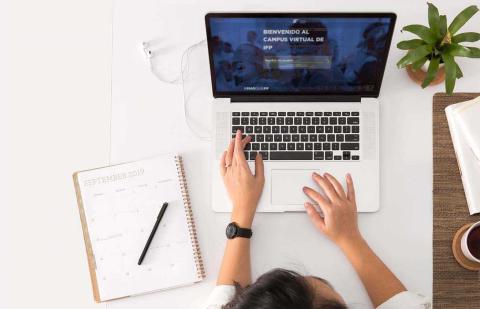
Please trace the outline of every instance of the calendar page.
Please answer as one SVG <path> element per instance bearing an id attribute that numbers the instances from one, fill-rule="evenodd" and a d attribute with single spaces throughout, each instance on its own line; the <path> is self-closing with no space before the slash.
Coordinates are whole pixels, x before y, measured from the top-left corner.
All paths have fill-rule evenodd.
<path id="1" fill-rule="evenodd" d="M 174 155 L 169 155 L 135 162 L 82 172 L 78 173 L 78 183 L 82 197 L 85 217 L 95 261 L 98 289 L 101 301 L 144 293 L 199 281 L 187 219 L 187 212 L 182 195 L 178 169 Z M 155 223 L 158 214 L 164 202 L 169 204 L 142 264 L 137 265 L 140 256 Z"/>

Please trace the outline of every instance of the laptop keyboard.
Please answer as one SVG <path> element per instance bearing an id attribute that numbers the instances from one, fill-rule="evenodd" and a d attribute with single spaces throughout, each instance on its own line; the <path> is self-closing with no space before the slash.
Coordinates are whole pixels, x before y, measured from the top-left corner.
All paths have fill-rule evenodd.
<path id="1" fill-rule="evenodd" d="M 341 161 L 360 160 L 360 113 L 356 111 L 347 112 L 343 111 L 303 112 L 231 112 L 232 138 L 239 129 L 245 135 L 251 136 L 252 140 L 245 148 L 245 157 L 249 160 L 254 160 L 257 152 L 261 154 L 264 160 L 328 160 Z"/>

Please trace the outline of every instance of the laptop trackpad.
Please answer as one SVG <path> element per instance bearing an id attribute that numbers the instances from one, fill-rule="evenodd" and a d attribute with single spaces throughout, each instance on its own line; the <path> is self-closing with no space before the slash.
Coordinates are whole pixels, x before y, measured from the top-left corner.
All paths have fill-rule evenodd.
<path id="1" fill-rule="evenodd" d="M 315 183 L 312 178 L 312 174 L 313 170 L 271 170 L 271 201 L 272 205 L 301 205 L 303 206 L 304 202 L 309 201 L 309 198 L 304 194 L 302 189 L 305 185 L 323 193 Z"/>

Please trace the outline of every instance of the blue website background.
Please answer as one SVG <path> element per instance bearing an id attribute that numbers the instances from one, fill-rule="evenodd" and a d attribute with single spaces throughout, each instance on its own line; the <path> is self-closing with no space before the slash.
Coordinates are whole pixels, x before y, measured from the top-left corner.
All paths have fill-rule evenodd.
<path id="1" fill-rule="evenodd" d="M 380 82 L 387 49 L 386 43 L 391 20 L 387 18 L 340 18 L 336 17 L 316 18 L 223 18 L 211 17 L 210 22 L 210 43 L 216 79 L 216 89 L 220 92 L 285 92 L 306 91 L 334 93 L 343 92 L 372 92 Z"/>

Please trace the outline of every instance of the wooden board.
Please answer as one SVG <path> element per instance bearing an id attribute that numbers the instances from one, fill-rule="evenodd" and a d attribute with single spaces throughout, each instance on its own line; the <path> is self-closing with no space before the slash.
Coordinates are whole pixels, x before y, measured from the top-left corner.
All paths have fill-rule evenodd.
<path id="1" fill-rule="evenodd" d="M 480 273 L 462 268 L 456 261 L 452 251 L 452 241 L 458 229 L 468 223 L 480 220 L 480 215 L 470 216 L 468 212 L 465 196 L 446 118 L 444 110 L 448 105 L 472 99 L 480 95 L 480 93 L 458 93 L 450 96 L 443 93 L 437 93 L 433 98 L 433 113 L 432 117 L 433 127 L 433 308 L 480 308 Z"/>

